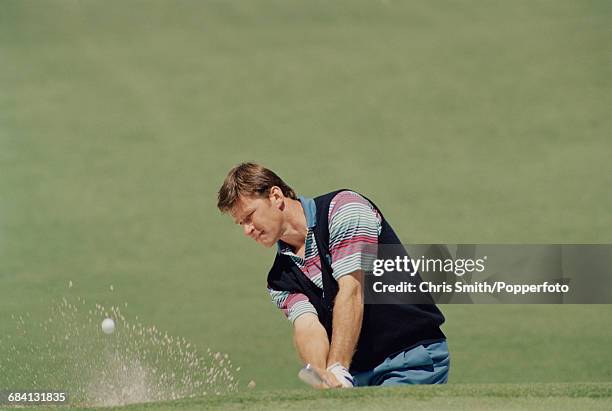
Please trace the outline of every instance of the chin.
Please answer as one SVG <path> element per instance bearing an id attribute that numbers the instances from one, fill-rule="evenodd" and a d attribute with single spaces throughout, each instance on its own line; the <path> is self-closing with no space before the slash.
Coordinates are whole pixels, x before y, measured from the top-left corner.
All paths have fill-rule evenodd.
<path id="1" fill-rule="evenodd" d="M 271 248 L 272 246 L 276 244 L 276 241 L 271 242 L 267 241 L 264 241 L 260 242 L 260 244 L 267 248 Z"/>
<path id="2" fill-rule="evenodd" d="M 258 243 L 267 248 L 269 248 L 273 246 L 277 243 L 277 241 L 269 236 L 266 235 L 264 238 L 260 238 L 258 242 Z"/>

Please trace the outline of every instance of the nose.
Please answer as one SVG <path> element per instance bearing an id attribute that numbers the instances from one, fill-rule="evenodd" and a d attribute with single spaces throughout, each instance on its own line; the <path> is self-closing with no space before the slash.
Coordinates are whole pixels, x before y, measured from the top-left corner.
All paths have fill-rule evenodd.
<path id="1" fill-rule="evenodd" d="M 250 237 L 252 233 L 254 230 L 254 226 L 250 223 L 246 223 L 244 224 L 243 225 L 243 230 L 245 235 Z"/>

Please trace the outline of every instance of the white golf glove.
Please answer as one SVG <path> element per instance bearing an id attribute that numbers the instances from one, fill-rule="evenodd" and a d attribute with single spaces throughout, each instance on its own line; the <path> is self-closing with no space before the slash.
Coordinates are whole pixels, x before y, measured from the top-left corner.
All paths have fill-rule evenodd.
<path id="1" fill-rule="evenodd" d="M 346 368 L 339 363 L 335 363 L 327 368 L 327 371 L 331 372 L 342 385 L 343 388 L 350 388 L 354 387 L 354 383 L 353 378 L 347 368 Z"/>

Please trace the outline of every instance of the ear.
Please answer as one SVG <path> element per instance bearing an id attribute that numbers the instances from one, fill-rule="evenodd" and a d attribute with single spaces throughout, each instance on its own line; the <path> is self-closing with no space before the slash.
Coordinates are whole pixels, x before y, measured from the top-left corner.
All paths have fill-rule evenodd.
<path id="1" fill-rule="evenodd" d="M 270 188 L 269 197 L 269 199 L 274 206 L 280 208 L 278 209 L 282 209 L 284 208 L 285 198 L 284 194 L 283 194 L 281 189 L 277 186 L 274 186 Z"/>

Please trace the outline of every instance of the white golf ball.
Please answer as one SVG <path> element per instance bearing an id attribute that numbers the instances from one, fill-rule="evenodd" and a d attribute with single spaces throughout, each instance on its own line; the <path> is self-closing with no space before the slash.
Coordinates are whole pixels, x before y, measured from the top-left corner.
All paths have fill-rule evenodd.
<path id="1" fill-rule="evenodd" d="M 107 334 L 110 334 L 114 332 L 115 328 L 115 324 L 114 320 L 110 318 L 107 318 L 102 321 L 101 327 L 103 332 Z"/>

